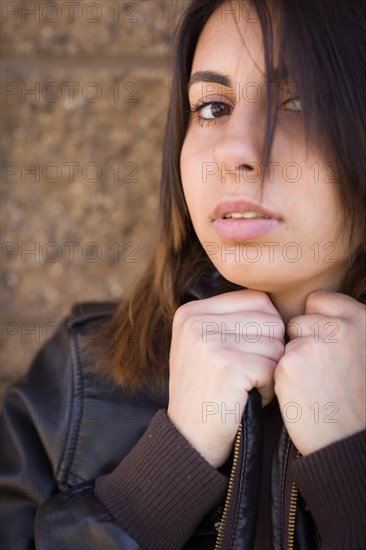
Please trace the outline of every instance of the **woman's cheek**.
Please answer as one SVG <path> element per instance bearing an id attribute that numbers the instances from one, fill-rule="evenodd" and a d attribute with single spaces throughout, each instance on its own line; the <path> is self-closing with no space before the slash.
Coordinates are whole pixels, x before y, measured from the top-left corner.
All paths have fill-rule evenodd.
<path id="1" fill-rule="evenodd" d="M 189 152 L 189 148 L 185 145 L 182 150 L 181 159 L 181 178 L 183 191 L 193 224 L 199 223 L 199 218 L 202 213 L 202 208 L 200 208 L 200 203 L 202 207 L 202 191 L 204 191 L 206 205 L 209 200 L 208 192 L 207 188 L 202 189 L 202 163 L 197 162 Z"/>

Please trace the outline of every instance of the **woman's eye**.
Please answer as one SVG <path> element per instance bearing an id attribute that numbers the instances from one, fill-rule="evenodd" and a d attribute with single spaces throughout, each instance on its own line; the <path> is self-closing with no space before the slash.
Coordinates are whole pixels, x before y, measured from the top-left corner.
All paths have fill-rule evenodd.
<path id="1" fill-rule="evenodd" d="M 202 106 L 200 110 L 202 118 L 207 119 L 217 118 L 219 116 L 223 114 L 230 114 L 224 110 L 229 111 L 230 111 L 229 106 L 222 102 L 213 102 Z"/>
<path id="2" fill-rule="evenodd" d="M 210 102 L 200 103 L 192 108 L 191 110 L 194 120 L 202 126 L 211 124 L 217 119 L 230 114 L 231 112 L 231 107 L 227 104 L 223 102 Z"/>
<path id="3" fill-rule="evenodd" d="M 301 98 L 297 97 L 297 98 L 288 99 L 288 100 L 281 104 L 280 109 L 282 110 L 298 112 L 302 112 L 302 109 Z"/>

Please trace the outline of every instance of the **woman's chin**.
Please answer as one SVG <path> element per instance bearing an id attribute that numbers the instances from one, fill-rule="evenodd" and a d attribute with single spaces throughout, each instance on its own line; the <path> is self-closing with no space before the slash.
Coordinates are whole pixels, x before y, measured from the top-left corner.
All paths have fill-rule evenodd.
<path id="1" fill-rule="evenodd" d="M 286 268 L 282 266 L 276 268 L 272 263 L 265 266 L 241 265 L 234 265 L 222 264 L 215 266 L 225 279 L 235 284 L 254 290 L 258 290 L 269 293 L 272 292 L 279 292 L 294 284 L 294 277 L 286 273 Z"/>

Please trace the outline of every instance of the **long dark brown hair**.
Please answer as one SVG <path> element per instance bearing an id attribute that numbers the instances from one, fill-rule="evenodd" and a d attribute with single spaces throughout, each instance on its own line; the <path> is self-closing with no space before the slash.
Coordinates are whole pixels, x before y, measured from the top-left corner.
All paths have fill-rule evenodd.
<path id="1" fill-rule="evenodd" d="M 267 82 L 276 83 L 273 62 L 273 14 L 280 15 L 276 35 L 280 45 L 279 61 L 301 90 L 306 136 L 313 143 L 318 143 L 322 150 L 336 165 L 341 203 L 351 229 L 351 239 L 357 234 L 365 235 L 366 225 L 366 121 L 365 94 L 366 54 L 365 3 L 358 0 L 286 0 L 252 0 L 250 5 L 255 8 L 262 29 Z M 176 310 L 183 302 L 187 287 L 205 272 L 214 272 L 213 266 L 197 237 L 192 225 L 182 189 L 180 173 L 180 155 L 188 124 L 190 110 L 187 89 L 194 53 L 199 36 L 209 17 L 225 4 L 236 11 L 240 2 L 225 3 L 221 0 L 193 0 L 183 15 L 176 32 L 173 59 L 173 77 L 163 150 L 157 237 L 153 252 L 143 275 L 131 292 L 122 302 L 111 321 L 105 326 L 103 342 L 108 342 L 98 366 L 108 372 L 116 383 L 132 390 L 136 389 L 151 376 L 163 388 L 168 370 L 172 322 Z M 366 293 L 366 245 L 364 239 L 350 260 L 350 268 L 340 291 L 363 301 Z M 270 99 L 271 87 L 266 87 L 266 127 L 262 158 L 264 166 L 270 154 L 276 120 L 276 112 Z M 230 283 L 216 273 L 223 286 L 230 289 Z"/>

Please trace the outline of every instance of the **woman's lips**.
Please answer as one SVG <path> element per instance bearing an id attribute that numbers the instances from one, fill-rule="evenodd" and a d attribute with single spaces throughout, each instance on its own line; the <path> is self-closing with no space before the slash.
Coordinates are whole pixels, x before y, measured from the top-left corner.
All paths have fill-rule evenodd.
<path id="1" fill-rule="evenodd" d="M 249 200 L 243 197 L 226 195 L 217 202 L 212 211 L 211 218 L 212 223 L 215 230 L 219 236 L 225 239 L 240 241 L 247 241 L 268 233 L 279 226 L 282 220 L 280 216 L 276 213 L 271 211 L 262 205 Z"/>
<path id="2" fill-rule="evenodd" d="M 261 205 L 252 201 L 243 198 L 231 196 L 232 197 L 227 196 L 227 197 L 221 199 L 214 207 L 211 216 L 213 220 L 223 219 L 224 218 L 232 213 L 256 213 L 260 215 L 265 216 L 272 219 L 279 219 L 280 216 Z"/>
<path id="3" fill-rule="evenodd" d="M 263 235 L 277 228 L 281 224 L 280 220 L 271 218 L 256 218 L 246 219 L 242 218 L 238 219 L 228 218 L 221 218 L 213 220 L 213 227 L 220 237 L 231 240 L 251 240 L 256 237 Z"/>

